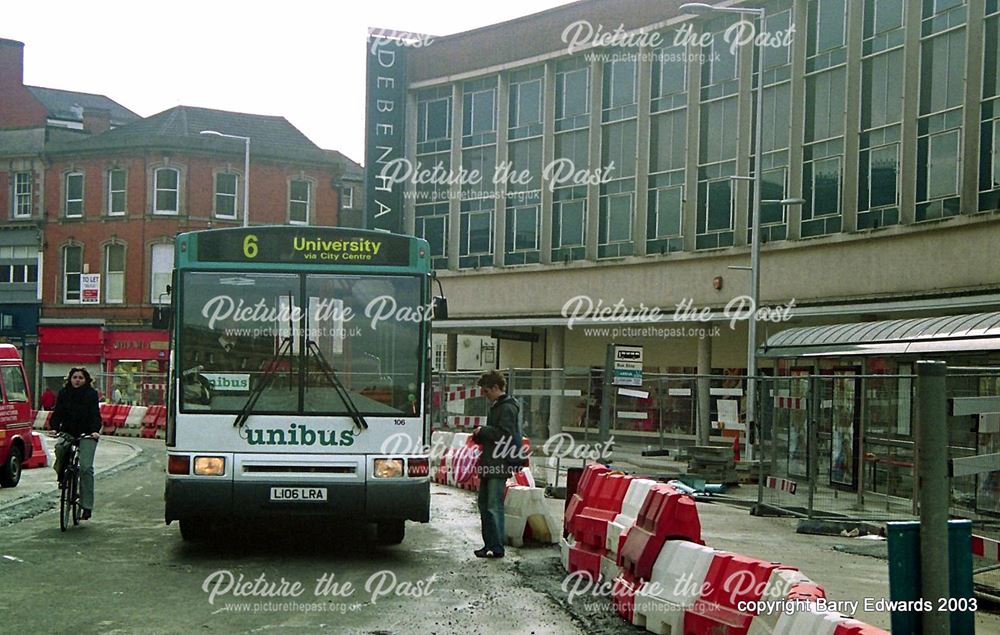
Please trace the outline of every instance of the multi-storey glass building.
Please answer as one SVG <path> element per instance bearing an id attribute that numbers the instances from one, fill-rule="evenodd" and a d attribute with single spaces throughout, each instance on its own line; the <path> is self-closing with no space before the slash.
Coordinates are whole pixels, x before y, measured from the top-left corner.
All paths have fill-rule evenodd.
<path id="1" fill-rule="evenodd" d="M 719 6 L 764 8 L 763 25 L 754 15 L 716 12 L 690 15 L 674 0 L 585 0 L 501 24 L 440 38 L 425 39 L 397 51 L 406 61 L 402 156 L 411 173 L 396 172 L 402 197 L 401 229 L 427 238 L 451 306 L 451 320 L 434 325 L 451 334 L 488 334 L 494 329 L 532 331 L 538 342 L 500 341 L 501 366 L 584 366 L 602 363 L 607 342 L 645 344 L 647 367 L 692 368 L 708 348 L 714 368 L 746 368 L 747 322 L 724 319 L 727 304 L 750 291 L 749 261 L 756 147 L 757 88 L 761 87 L 760 305 L 792 307 L 789 322 L 759 325 L 758 340 L 791 326 L 995 310 L 1000 306 L 1000 11 L 997 0 L 773 0 L 766 2 L 719 2 Z M 660 327 L 721 326 L 720 330 L 619 332 L 644 307 L 661 309 Z M 624 307 L 590 323 L 607 331 L 568 325 L 567 314 L 598 316 L 597 305 Z M 701 325 L 692 313 L 704 308 L 717 322 Z M 389 161 L 369 164 L 369 185 Z M 369 118 L 369 144 L 379 144 Z"/>

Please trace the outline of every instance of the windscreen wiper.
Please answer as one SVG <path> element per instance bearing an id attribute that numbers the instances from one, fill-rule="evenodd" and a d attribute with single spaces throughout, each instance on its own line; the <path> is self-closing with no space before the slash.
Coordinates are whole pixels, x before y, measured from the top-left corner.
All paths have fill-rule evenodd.
<path id="1" fill-rule="evenodd" d="M 352 420 L 359 430 L 366 430 L 369 426 L 366 420 L 354 402 L 350 394 L 337 375 L 335 370 L 326 360 L 315 341 L 308 340 L 307 347 L 307 351 L 317 358 L 317 365 L 343 402 Z"/>
<path id="2" fill-rule="evenodd" d="M 292 337 L 290 336 L 282 340 L 277 351 L 273 357 L 269 360 L 265 369 L 256 385 L 251 390 L 250 394 L 246 402 L 234 421 L 233 426 L 242 428 L 249 417 L 252 410 L 263 392 L 269 387 L 277 373 L 281 358 L 286 354 L 290 355 L 292 344 Z"/>
<path id="3" fill-rule="evenodd" d="M 306 311 L 306 331 L 307 337 L 306 341 L 307 361 L 310 354 L 316 357 L 318 367 L 343 402 L 352 420 L 357 428 L 362 431 L 368 429 L 368 424 L 351 397 L 348 390 L 339 379 L 334 368 L 328 362 L 316 342 L 308 336 L 309 330 L 309 311 Z"/>

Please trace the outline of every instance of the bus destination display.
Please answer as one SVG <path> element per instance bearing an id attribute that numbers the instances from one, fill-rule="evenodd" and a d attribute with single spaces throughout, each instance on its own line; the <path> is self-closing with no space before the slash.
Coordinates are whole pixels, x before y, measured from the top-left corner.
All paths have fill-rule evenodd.
<path id="1" fill-rule="evenodd" d="M 198 237 L 198 260 L 203 262 L 216 261 L 226 262 L 297 263 L 374 266 L 383 265 L 410 266 L 409 243 L 406 238 L 395 235 L 314 228 L 267 227 L 203 232 Z"/>

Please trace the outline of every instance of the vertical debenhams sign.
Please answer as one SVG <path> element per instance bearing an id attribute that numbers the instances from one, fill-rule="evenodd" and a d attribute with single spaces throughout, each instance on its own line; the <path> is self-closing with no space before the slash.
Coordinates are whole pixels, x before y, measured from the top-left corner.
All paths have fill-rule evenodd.
<path id="1" fill-rule="evenodd" d="M 431 42 L 431 37 L 381 29 L 369 29 L 367 47 L 366 160 L 366 188 L 367 194 L 366 227 L 370 229 L 380 229 L 403 233 L 403 184 L 394 181 L 381 173 L 384 166 L 392 160 L 404 158 L 405 131 L 406 67 L 407 48 L 426 46 Z"/>

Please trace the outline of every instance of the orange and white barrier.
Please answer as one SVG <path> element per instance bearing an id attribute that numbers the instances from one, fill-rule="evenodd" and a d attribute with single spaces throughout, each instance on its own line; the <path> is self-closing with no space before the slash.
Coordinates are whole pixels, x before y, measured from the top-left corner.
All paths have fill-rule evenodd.
<path id="1" fill-rule="evenodd" d="M 505 502 L 505 537 L 508 544 L 517 547 L 523 546 L 525 533 L 529 531 L 533 540 L 548 544 L 554 544 L 559 538 L 559 528 L 556 520 L 546 509 L 543 489 L 534 487 L 514 486 L 508 490 Z"/>

